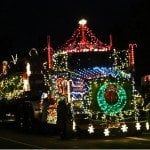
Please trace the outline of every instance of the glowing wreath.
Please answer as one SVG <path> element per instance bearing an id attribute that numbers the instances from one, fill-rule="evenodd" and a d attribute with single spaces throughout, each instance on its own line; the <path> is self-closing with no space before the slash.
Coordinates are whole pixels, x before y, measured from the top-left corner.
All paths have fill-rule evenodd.
<path id="1" fill-rule="evenodd" d="M 115 116 L 117 113 L 121 112 L 125 105 L 127 100 L 127 97 L 126 92 L 122 86 L 116 83 L 104 83 L 99 89 L 97 95 L 97 100 L 98 104 L 102 111 L 111 116 Z"/>

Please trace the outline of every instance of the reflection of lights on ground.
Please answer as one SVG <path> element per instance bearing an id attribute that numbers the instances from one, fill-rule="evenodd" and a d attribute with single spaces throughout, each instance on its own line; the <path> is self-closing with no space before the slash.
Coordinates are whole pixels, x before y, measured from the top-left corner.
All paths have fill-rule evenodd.
<path id="1" fill-rule="evenodd" d="M 137 122 L 136 125 L 136 129 L 139 130 L 141 129 L 141 126 L 139 122 Z"/>
<path id="2" fill-rule="evenodd" d="M 126 124 L 122 125 L 121 129 L 123 133 L 124 132 L 127 132 L 128 128 Z"/>
<path id="3" fill-rule="evenodd" d="M 149 122 L 146 122 L 146 129 L 149 130 Z"/>
<path id="4" fill-rule="evenodd" d="M 91 133 L 89 134 L 94 133 L 94 129 L 93 125 L 89 125 L 88 130 L 88 132 Z"/>
<path id="5" fill-rule="evenodd" d="M 108 128 L 107 128 L 105 129 L 104 130 L 104 134 L 105 136 L 109 136 L 110 132 Z"/>

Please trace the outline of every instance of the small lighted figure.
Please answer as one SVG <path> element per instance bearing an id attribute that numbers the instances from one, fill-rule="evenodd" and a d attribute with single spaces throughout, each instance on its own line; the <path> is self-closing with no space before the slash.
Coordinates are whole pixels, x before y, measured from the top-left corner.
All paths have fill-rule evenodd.
<path id="1" fill-rule="evenodd" d="M 127 132 L 128 128 L 126 124 L 123 124 L 121 128 L 122 132 Z"/>
<path id="2" fill-rule="evenodd" d="M 79 24 L 84 26 L 87 22 L 87 20 L 83 19 L 82 18 L 79 22 Z"/>
<path id="3" fill-rule="evenodd" d="M 93 125 L 90 124 L 88 128 L 88 132 L 91 134 L 92 133 L 94 133 L 94 129 Z"/>
<path id="4" fill-rule="evenodd" d="M 73 121 L 73 127 L 72 125 L 73 131 L 76 131 L 76 124 L 74 120 Z"/>
<path id="5" fill-rule="evenodd" d="M 139 122 L 137 122 L 136 125 L 136 129 L 139 130 L 141 129 L 141 126 Z"/>
<path id="6" fill-rule="evenodd" d="M 149 130 L 149 122 L 146 122 L 146 129 Z"/>
<path id="7" fill-rule="evenodd" d="M 105 129 L 104 130 L 104 134 L 105 136 L 109 136 L 110 132 L 108 128 L 107 128 Z"/>
<path id="8" fill-rule="evenodd" d="M 14 64 L 16 64 L 18 59 L 17 53 L 14 58 L 13 54 L 12 56 L 11 54 L 12 60 L 11 62 Z"/>
<path id="9" fill-rule="evenodd" d="M 28 76 L 30 76 L 31 75 L 30 64 L 31 63 L 27 63 L 26 66 L 26 71 Z"/>
<path id="10" fill-rule="evenodd" d="M 8 61 L 4 60 L 2 63 L 3 67 L 2 68 L 3 74 L 5 74 L 6 76 L 8 69 Z"/>

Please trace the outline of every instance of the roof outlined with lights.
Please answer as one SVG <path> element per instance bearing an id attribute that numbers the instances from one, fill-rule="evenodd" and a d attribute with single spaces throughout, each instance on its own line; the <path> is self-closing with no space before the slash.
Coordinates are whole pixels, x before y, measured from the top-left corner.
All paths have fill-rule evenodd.
<path id="1" fill-rule="evenodd" d="M 88 27 L 86 24 L 87 24 L 87 21 L 84 19 L 83 19 L 79 21 L 79 25 L 77 29 L 74 32 L 72 36 L 64 45 L 62 49 L 64 49 L 62 50 L 68 53 L 72 53 L 87 52 L 99 52 L 110 51 L 112 47 L 112 43 L 110 38 L 110 44 L 106 44 L 100 41 Z"/>

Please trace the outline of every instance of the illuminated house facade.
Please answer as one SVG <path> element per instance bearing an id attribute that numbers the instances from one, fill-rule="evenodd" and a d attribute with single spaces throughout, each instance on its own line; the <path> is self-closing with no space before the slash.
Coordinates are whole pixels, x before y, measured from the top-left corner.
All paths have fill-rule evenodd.
<path id="1" fill-rule="evenodd" d="M 106 137 L 112 128 L 116 128 L 120 129 L 124 132 L 127 132 L 129 122 L 132 122 L 133 128 L 140 130 L 142 122 L 145 129 L 145 123 L 149 125 L 147 118 L 143 121 L 140 120 L 140 110 L 142 109 L 144 101 L 140 94 L 135 88 L 135 83 L 133 75 L 134 71 L 134 49 L 138 46 L 134 43 L 129 45 L 128 50 L 118 50 L 113 47 L 112 37 L 110 34 L 108 45 L 99 40 L 89 28 L 85 19 L 79 20 L 79 25 L 71 37 L 62 47 L 57 50 L 53 51 L 50 45 L 50 37 L 47 38 L 47 46 L 45 49 L 47 52 L 47 61 L 42 63 L 39 61 L 34 61 L 38 58 L 34 49 L 30 52 L 34 52 L 35 56 L 28 60 L 30 64 L 26 63 L 26 70 L 22 77 L 16 78 L 15 97 L 19 96 L 18 87 L 20 92 L 29 91 L 37 91 L 41 90 L 44 94 L 41 94 L 41 101 L 39 101 L 40 113 L 46 113 L 45 121 L 50 124 L 56 124 L 57 120 L 57 105 L 59 101 L 65 98 L 67 102 L 71 104 L 71 106 L 74 118 L 73 122 L 80 128 L 82 128 L 80 123 L 76 119 L 78 115 L 88 115 L 80 122 L 84 123 L 85 119 L 88 119 L 88 123 L 84 124 L 84 128 L 91 133 L 95 130 L 103 130 Z M 44 95 L 48 98 L 49 106 L 46 106 L 46 112 L 44 107 Z M 3 87 L 4 83 L 1 79 L 0 86 Z M 0 93 L 2 98 L 4 94 L 1 89 Z M 33 75 L 37 75 L 42 79 L 37 81 L 38 77 Z M 5 82 L 6 86 L 10 81 Z M 38 86 L 36 85 L 41 85 L 44 87 Z M 38 84 L 34 83 L 38 82 Z"/>
<path id="2" fill-rule="evenodd" d="M 87 124 L 87 128 L 103 129 L 108 130 L 111 128 L 119 128 L 126 125 L 129 120 L 127 119 L 132 117 L 132 122 L 139 126 L 140 124 L 139 114 L 139 110 L 143 105 L 143 98 L 135 88 L 135 83 L 134 79 L 132 75 L 134 72 L 134 49 L 138 46 L 134 43 L 129 45 L 129 48 L 126 50 L 116 50 L 113 46 L 112 40 L 112 36 L 110 34 L 109 44 L 105 44 L 98 39 L 88 27 L 85 19 L 79 21 L 79 25 L 71 37 L 57 52 L 52 55 L 53 64 L 50 69 L 56 73 L 51 74 L 52 84 L 51 88 L 49 93 L 51 93 L 53 98 L 57 101 L 64 97 L 66 98 L 68 103 L 71 103 L 73 110 L 74 115 L 88 114 L 89 118 L 89 124 Z"/>

